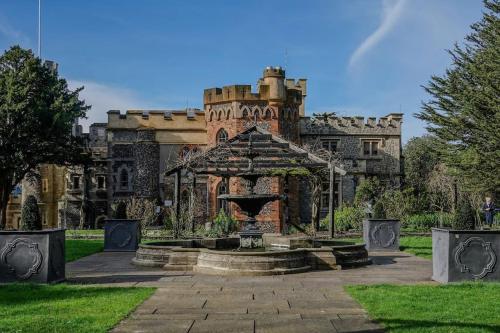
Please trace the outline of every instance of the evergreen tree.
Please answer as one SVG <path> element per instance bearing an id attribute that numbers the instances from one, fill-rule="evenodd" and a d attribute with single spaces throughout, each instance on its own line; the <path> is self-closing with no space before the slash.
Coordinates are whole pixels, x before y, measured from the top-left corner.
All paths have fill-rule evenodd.
<path id="1" fill-rule="evenodd" d="M 481 21 L 471 26 L 473 32 L 467 36 L 463 46 L 455 45 L 454 49 L 449 51 L 452 58 L 452 65 L 443 76 L 433 76 L 428 84 L 424 89 L 431 95 L 431 99 L 423 104 L 422 111 L 415 116 L 427 122 L 427 130 L 437 137 L 436 149 L 443 160 L 461 179 L 466 190 L 485 191 L 494 191 L 500 189 L 500 174 L 499 170 L 500 150 L 500 25 L 499 17 L 500 7 L 500 0 L 485 0 L 486 11 Z"/>
<path id="2" fill-rule="evenodd" d="M 80 88 L 73 91 L 69 90 L 66 80 L 59 77 L 55 68 L 42 64 L 41 60 L 33 55 L 32 51 L 23 49 L 16 45 L 0 56 L 0 230 L 5 226 L 6 218 L 6 209 L 10 194 L 15 187 L 29 173 L 36 169 L 40 164 L 47 163 L 62 165 L 78 163 L 85 159 L 82 153 L 83 144 L 81 140 L 72 135 L 72 129 L 75 119 L 84 117 L 89 107 L 79 100 L 79 92 L 84 88 Z"/>
<path id="3" fill-rule="evenodd" d="M 475 225 L 475 213 L 469 201 L 467 200 L 462 200 L 459 205 L 455 220 L 452 227 L 457 230 L 473 230 Z"/>
<path id="4" fill-rule="evenodd" d="M 114 218 L 117 219 L 127 219 L 127 205 L 124 201 L 120 201 L 117 205 L 114 214 Z"/>
<path id="5" fill-rule="evenodd" d="M 27 231 L 32 230 L 42 230 L 42 223 L 39 211 L 37 200 L 33 195 L 29 195 L 26 199 L 23 205 L 21 215 L 21 224 L 20 228 Z"/>

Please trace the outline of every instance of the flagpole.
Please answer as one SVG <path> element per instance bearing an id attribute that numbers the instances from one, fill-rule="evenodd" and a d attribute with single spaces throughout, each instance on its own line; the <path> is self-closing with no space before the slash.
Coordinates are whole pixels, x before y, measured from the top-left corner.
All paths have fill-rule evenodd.
<path id="1" fill-rule="evenodd" d="M 41 0 L 38 0 L 38 57 L 41 58 Z"/>

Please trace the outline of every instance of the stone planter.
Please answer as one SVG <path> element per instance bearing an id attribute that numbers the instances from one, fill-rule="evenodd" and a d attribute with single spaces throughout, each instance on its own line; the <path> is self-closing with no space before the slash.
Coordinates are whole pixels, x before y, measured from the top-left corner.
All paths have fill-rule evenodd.
<path id="1" fill-rule="evenodd" d="M 140 240 L 140 223 L 138 220 L 122 219 L 106 219 L 104 227 L 104 251 L 127 252 L 132 252 L 137 251 Z"/>
<path id="2" fill-rule="evenodd" d="M 443 283 L 468 280 L 495 281 L 500 281 L 500 231 L 479 231 L 455 230 L 432 228 L 432 235 L 433 257 L 433 280 Z"/>
<path id="3" fill-rule="evenodd" d="M 399 251 L 400 225 L 400 220 L 380 219 L 365 219 L 363 222 L 363 238 L 366 245 L 366 249 L 369 251 Z"/>
<path id="4" fill-rule="evenodd" d="M 11 282 L 50 283 L 60 282 L 65 280 L 65 229 L 55 229 L 53 230 L 27 231 L 0 231 L 0 283 Z"/>

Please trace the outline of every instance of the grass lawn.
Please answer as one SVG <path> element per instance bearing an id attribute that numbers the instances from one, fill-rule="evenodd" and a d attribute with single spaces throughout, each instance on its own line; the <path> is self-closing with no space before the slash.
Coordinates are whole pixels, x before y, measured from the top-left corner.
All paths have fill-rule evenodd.
<path id="1" fill-rule="evenodd" d="M 66 262 L 70 262 L 78 259 L 82 257 L 87 256 L 94 253 L 103 251 L 104 243 L 103 245 L 103 240 L 80 240 L 66 239 Z"/>
<path id="2" fill-rule="evenodd" d="M 120 288 L 88 287 L 62 284 L 56 285 L 13 284 L 0 286 L 0 332 L 4 333 L 11 332 L 19 333 L 24 332 L 106 332 L 114 326 L 154 292 L 154 288 Z"/>
<path id="3" fill-rule="evenodd" d="M 432 259 L 432 237 L 428 236 L 407 236 L 400 238 L 400 249 L 406 252 L 414 254 L 414 255 L 429 259 Z"/>
<path id="4" fill-rule="evenodd" d="M 432 236 L 405 236 L 400 238 L 400 250 L 428 259 L 432 259 Z M 343 238 L 338 241 L 345 241 L 354 243 L 358 244 L 363 242 L 363 238 Z"/>
<path id="5" fill-rule="evenodd" d="M 500 332 L 500 312 L 499 308 L 500 290 L 500 283 L 466 283 L 435 286 L 431 285 L 413 285 L 409 286 L 387 285 L 365 286 L 346 286 L 347 291 L 368 311 L 371 317 L 383 324 L 392 333 L 410 332 L 415 333 L 429 332 L 440 333 L 485 332 L 489 333 Z"/>

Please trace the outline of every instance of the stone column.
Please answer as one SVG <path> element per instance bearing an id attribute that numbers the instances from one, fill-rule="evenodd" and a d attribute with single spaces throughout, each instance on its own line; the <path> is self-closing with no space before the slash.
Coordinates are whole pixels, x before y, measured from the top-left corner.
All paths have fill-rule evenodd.
<path id="1" fill-rule="evenodd" d="M 155 138 L 155 132 L 153 129 L 145 128 L 137 129 L 137 140 L 134 146 L 134 158 L 136 165 L 133 182 L 133 188 L 135 196 L 152 199 L 157 199 L 159 196 L 159 149 L 159 145 Z"/>

